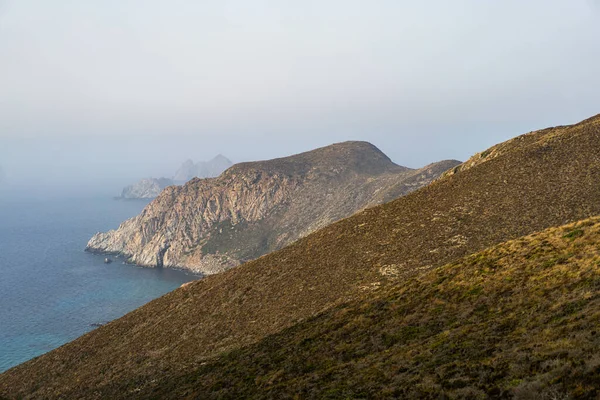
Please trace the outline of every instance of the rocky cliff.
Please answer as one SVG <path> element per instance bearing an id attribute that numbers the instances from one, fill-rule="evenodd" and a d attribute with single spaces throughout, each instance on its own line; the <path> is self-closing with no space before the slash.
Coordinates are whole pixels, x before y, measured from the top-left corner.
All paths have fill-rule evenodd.
<path id="1" fill-rule="evenodd" d="M 157 197 L 163 189 L 174 184 L 173 180 L 166 178 L 148 178 L 141 180 L 135 184 L 125 187 L 122 192 L 120 199 L 152 199 Z"/>
<path id="2" fill-rule="evenodd" d="M 205 274 L 217 273 L 280 248 L 318 229 L 367 207 L 391 200 L 426 185 L 448 169 L 458 165 L 458 161 L 444 161 L 416 170 L 398 166 L 374 146 L 364 142 L 345 142 L 290 157 L 266 161 L 237 164 L 215 179 L 194 179 L 182 187 L 172 186 L 165 189 L 140 215 L 125 222 L 117 230 L 97 234 L 88 242 L 87 251 L 122 254 L 131 262 L 142 266 L 183 268 Z"/>

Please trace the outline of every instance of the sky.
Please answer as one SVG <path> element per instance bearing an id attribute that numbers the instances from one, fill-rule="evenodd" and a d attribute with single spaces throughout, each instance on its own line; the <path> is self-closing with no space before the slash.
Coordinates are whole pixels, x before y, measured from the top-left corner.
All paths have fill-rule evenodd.
<path id="1" fill-rule="evenodd" d="M 122 186 L 144 176 L 171 176 L 185 159 L 205 160 L 221 153 L 236 162 L 279 157 L 346 140 L 366 140 L 376 145 L 397 163 L 416 168 L 441 159 L 463 159 L 492 145 L 531 130 L 572 123 L 600 113 L 600 2 L 596 0 L 413 0 L 162 0 L 0 0 L 0 163 L 3 182 L 59 190 L 94 189 L 116 195 Z"/>

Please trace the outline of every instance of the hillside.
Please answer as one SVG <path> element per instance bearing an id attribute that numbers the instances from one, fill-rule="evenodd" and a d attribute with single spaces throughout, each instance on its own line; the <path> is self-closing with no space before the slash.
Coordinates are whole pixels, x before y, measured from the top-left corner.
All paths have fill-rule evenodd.
<path id="1" fill-rule="evenodd" d="M 374 146 L 364 142 L 346 142 L 281 159 L 237 164 L 215 179 L 194 179 L 182 187 L 169 187 L 137 217 L 125 222 L 115 231 L 98 234 L 88 243 L 88 251 L 123 254 L 130 262 L 140 265 L 184 268 L 205 274 L 217 273 L 280 248 L 318 229 L 367 207 L 385 202 L 424 186 L 459 163 L 455 161 L 441 162 L 416 170 L 398 166 Z"/>
<path id="2" fill-rule="evenodd" d="M 366 292 L 354 301 L 340 305 L 248 347 L 224 353 L 177 376 L 159 376 L 150 385 L 134 381 L 103 388 L 102 395 L 114 398 L 131 392 L 140 397 L 167 398 L 278 398 L 401 398 L 437 398 L 443 393 L 451 398 L 517 397 L 522 398 L 595 398 L 600 392 L 600 219 L 596 217 L 508 242 L 382 289 Z"/>
<path id="3" fill-rule="evenodd" d="M 0 395 L 38 398 L 75 397 L 100 398 L 118 388 L 132 388 L 131 392 L 120 392 L 121 397 L 150 394 L 167 380 L 185 383 L 184 376 L 227 352 L 258 343 L 265 338 L 297 325 L 321 313 L 336 312 L 334 307 L 364 299 L 365 293 L 376 295 L 376 289 L 385 290 L 407 280 L 418 278 L 441 266 L 505 241 L 600 214 L 600 116 L 578 124 L 531 133 L 515 141 L 512 147 L 469 168 L 464 168 L 423 188 L 389 203 L 366 210 L 313 233 L 285 248 L 226 272 L 208 277 L 173 292 L 56 350 L 0 374 Z M 526 357 L 535 353 L 529 348 Z"/>

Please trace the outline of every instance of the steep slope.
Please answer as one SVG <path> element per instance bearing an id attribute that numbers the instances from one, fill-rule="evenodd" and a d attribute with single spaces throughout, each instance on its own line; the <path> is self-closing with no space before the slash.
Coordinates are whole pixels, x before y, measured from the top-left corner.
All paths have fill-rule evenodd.
<path id="1" fill-rule="evenodd" d="M 254 345 L 223 354 L 178 376 L 158 376 L 150 385 L 134 381 L 102 388 L 102 395 L 113 398 L 134 392 L 137 397 L 168 398 L 278 398 L 403 398 L 439 398 L 442 393 L 451 398 L 517 397 L 522 398 L 596 398 L 600 390 L 600 218 L 596 217 L 508 242 L 421 275 L 361 296 L 355 301 L 338 306 Z"/>
<path id="2" fill-rule="evenodd" d="M 549 151 L 554 138 L 564 135 L 566 131 L 573 128 L 580 129 L 585 127 L 593 129 L 598 127 L 599 121 L 599 116 L 595 116 L 590 118 L 572 126 L 561 126 L 553 127 L 531 132 L 514 138 L 496 145 L 486 150 L 476 154 L 465 162 L 454 168 L 447 171 L 443 176 L 452 175 L 469 169 L 503 155 L 526 147 L 538 145 L 541 151 Z"/>
<path id="3" fill-rule="evenodd" d="M 575 125 L 534 133 L 513 148 L 491 159 L 447 177 L 390 203 L 369 209 L 318 231 L 279 251 L 267 255 L 233 270 L 205 278 L 173 292 L 56 350 L 3 373 L 0 377 L 0 395 L 50 398 L 85 392 L 88 398 L 99 398 L 113 388 L 137 385 L 132 391 L 120 395 L 134 397 L 138 391 L 152 390 L 169 377 L 175 378 L 195 369 L 225 351 L 252 344 L 343 303 L 358 299 L 376 288 L 395 284 L 496 244 L 548 228 L 600 214 L 600 116 Z"/>
<path id="4" fill-rule="evenodd" d="M 313 231 L 367 207 L 393 199 L 427 184 L 458 162 L 446 161 L 415 170 L 397 166 L 375 147 L 365 142 L 346 142 L 285 158 L 266 161 L 237 164 L 215 179 L 194 179 L 182 187 L 169 187 L 137 217 L 123 223 L 118 230 L 95 235 L 88 244 L 88 251 L 122 254 L 138 265 L 185 268 L 206 274 L 217 273 L 282 247 Z"/>
<path id="5" fill-rule="evenodd" d="M 163 189 L 174 184 L 174 183 L 171 179 L 163 178 L 146 178 L 148 179 L 143 179 L 134 184 L 124 188 L 119 199 L 152 199 L 157 197 Z"/>

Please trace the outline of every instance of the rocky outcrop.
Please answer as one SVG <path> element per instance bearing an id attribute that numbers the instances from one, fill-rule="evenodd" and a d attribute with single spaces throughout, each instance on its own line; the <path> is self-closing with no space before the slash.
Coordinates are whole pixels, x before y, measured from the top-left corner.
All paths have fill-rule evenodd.
<path id="1" fill-rule="evenodd" d="M 398 166 L 374 146 L 364 142 L 346 142 L 285 158 L 259 162 L 237 164 L 218 177 L 211 179 L 195 179 L 180 187 L 170 185 L 140 215 L 125 222 L 117 230 L 97 234 L 88 242 L 87 251 L 123 254 L 131 262 L 142 266 L 182 268 L 205 274 L 217 273 L 280 248 L 318 229 L 367 207 L 388 201 L 428 184 L 446 170 L 458 165 L 458 161 L 445 161 L 416 170 Z"/>
<path id="2" fill-rule="evenodd" d="M 173 180 L 165 178 L 146 178 L 148 179 L 143 179 L 138 182 L 123 189 L 120 199 L 152 199 L 157 197 L 163 189 L 174 184 Z"/>

